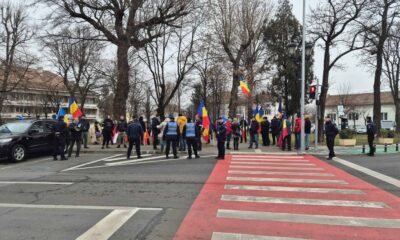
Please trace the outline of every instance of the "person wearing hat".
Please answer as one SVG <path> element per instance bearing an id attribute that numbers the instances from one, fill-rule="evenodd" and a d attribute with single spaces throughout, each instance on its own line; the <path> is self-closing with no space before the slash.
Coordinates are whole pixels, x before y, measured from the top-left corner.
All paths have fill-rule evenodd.
<path id="1" fill-rule="evenodd" d="M 269 132 L 270 126 L 270 122 L 269 122 L 267 117 L 265 116 L 261 124 L 261 132 L 262 136 L 263 146 L 268 146 L 270 145 Z"/>
<path id="2" fill-rule="evenodd" d="M 177 151 L 177 144 L 179 137 L 179 133 L 180 133 L 178 125 L 175 121 L 173 114 L 170 114 L 169 117 L 170 121 L 167 124 L 164 131 L 164 135 L 166 142 L 166 157 L 168 160 L 171 145 L 172 143 L 172 148 L 174 156 L 175 160 L 176 159 L 178 158 Z"/>
<path id="3" fill-rule="evenodd" d="M 64 152 L 66 138 L 67 126 L 63 119 L 65 117 L 63 116 L 59 116 L 58 119 L 57 123 L 52 127 L 52 133 L 54 137 L 53 154 L 53 160 L 58 160 L 57 157 L 59 154 L 61 158 L 61 160 L 67 160 L 65 157 L 65 150 Z"/>
<path id="4" fill-rule="evenodd" d="M 220 118 L 217 120 L 216 133 L 217 143 L 218 151 L 218 155 L 215 159 L 224 160 L 225 156 L 225 151 L 226 133 L 226 128 L 224 122 L 222 118 Z"/>
<path id="5" fill-rule="evenodd" d="M 200 134 L 199 130 L 198 129 L 195 124 L 195 123 L 192 122 L 191 118 L 187 118 L 187 122 L 184 127 L 183 130 L 182 134 L 183 136 L 186 140 L 188 152 L 188 159 L 192 159 L 192 148 L 196 159 L 201 157 L 198 155 L 197 146 L 197 138 Z"/>
<path id="6" fill-rule="evenodd" d="M 134 144 L 135 146 L 137 157 L 138 159 L 142 158 L 140 149 L 141 143 L 142 138 L 143 140 L 144 132 L 140 123 L 136 116 L 135 115 L 132 122 L 130 122 L 126 130 L 126 135 L 128 136 L 129 146 L 127 152 L 127 159 L 130 159 L 131 154 L 133 147 Z"/>

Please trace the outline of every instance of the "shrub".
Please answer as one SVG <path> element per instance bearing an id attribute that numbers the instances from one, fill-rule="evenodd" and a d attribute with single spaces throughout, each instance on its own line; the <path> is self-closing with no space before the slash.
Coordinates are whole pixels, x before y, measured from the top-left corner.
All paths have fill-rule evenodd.
<path id="1" fill-rule="evenodd" d="M 395 136 L 395 131 L 391 130 L 383 129 L 381 129 L 380 136 L 382 138 L 394 138 Z"/>
<path id="2" fill-rule="evenodd" d="M 341 130 L 339 133 L 340 138 L 343 139 L 353 139 L 353 138 L 356 133 L 354 130 L 350 129 L 343 129 L 345 130 Z"/>

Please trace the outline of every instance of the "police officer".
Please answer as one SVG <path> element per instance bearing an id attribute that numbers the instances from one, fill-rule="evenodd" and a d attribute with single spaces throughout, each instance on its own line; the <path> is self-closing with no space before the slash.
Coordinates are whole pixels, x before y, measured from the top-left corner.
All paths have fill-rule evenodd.
<path id="1" fill-rule="evenodd" d="M 67 160 L 65 157 L 65 151 L 64 153 L 66 137 L 67 127 L 66 123 L 63 120 L 64 116 L 59 116 L 58 122 L 52 127 L 52 132 L 54 137 L 53 154 L 53 160 L 58 160 L 57 157 L 60 153 L 61 159 L 62 160 Z"/>
<path id="2" fill-rule="evenodd" d="M 218 151 L 218 156 L 215 158 L 218 159 L 223 160 L 225 156 L 225 150 L 226 132 L 226 128 L 225 126 L 222 118 L 219 118 L 217 122 L 216 130 L 216 134 Z"/>
<path id="3" fill-rule="evenodd" d="M 339 131 L 338 130 L 336 125 L 331 121 L 330 117 L 326 117 L 325 122 L 325 133 L 327 146 L 329 150 L 329 155 L 327 159 L 328 160 L 332 160 L 333 157 L 335 157 L 334 146 L 335 138 Z"/>
<path id="4" fill-rule="evenodd" d="M 137 157 L 139 159 L 141 159 L 140 145 L 144 135 L 144 131 L 137 117 L 134 117 L 134 120 L 128 126 L 126 130 L 129 142 L 129 145 L 127 153 L 127 159 L 130 159 L 131 154 L 133 147 L 134 144 L 135 146 Z"/>
<path id="5" fill-rule="evenodd" d="M 187 125 L 186 123 L 183 129 L 183 136 L 186 140 L 187 145 L 188 149 L 188 155 L 187 159 L 192 159 L 192 148 L 195 155 L 195 158 L 200 158 L 197 151 L 197 139 L 200 134 L 199 130 L 198 132 L 198 128 L 191 120 L 191 118 L 187 118 Z"/>
<path id="6" fill-rule="evenodd" d="M 82 142 L 82 126 L 80 121 L 78 120 L 80 119 L 74 119 L 74 122 L 70 124 L 69 128 L 71 135 L 71 142 L 69 148 L 68 157 L 71 157 L 74 145 L 75 145 L 76 142 L 76 152 L 75 157 L 78 158 L 80 153 L 80 150 Z"/>
<path id="7" fill-rule="evenodd" d="M 371 117 L 368 116 L 367 119 L 367 128 L 368 142 L 370 150 L 368 156 L 374 156 L 375 151 L 374 142 L 375 136 L 376 138 L 377 131 L 376 127 L 371 118 Z"/>
<path id="8" fill-rule="evenodd" d="M 172 142 L 172 148 L 175 160 L 176 159 L 178 158 L 177 153 L 177 143 L 179 136 L 179 128 L 177 123 L 175 122 L 174 117 L 171 113 L 169 116 L 170 120 L 170 122 L 168 122 L 164 131 L 164 135 L 166 142 L 166 157 L 168 160 L 169 156 L 169 155 L 171 144 Z"/>

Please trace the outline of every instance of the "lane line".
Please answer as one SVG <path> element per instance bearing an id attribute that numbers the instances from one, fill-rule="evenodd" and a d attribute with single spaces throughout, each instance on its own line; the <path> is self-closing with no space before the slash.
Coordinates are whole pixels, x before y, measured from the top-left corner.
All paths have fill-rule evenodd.
<path id="1" fill-rule="evenodd" d="M 231 174 L 239 174 L 243 175 L 247 174 L 264 175 L 280 175 L 299 176 L 334 176 L 333 174 L 327 173 L 313 173 L 295 172 L 284 172 L 266 171 L 247 171 L 233 170 L 229 170 L 228 173 Z"/>
<path id="2" fill-rule="evenodd" d="M 135 209 L 153 211 L 160 211 L 163 209 L 161 208 L 151 208 L 135 207 L 113 206 L 100 206 L 78 205 L 47 205 L 25 204 L 20 204 L 4 203 L 0 203 L 0 207 L 3 208 L 21 208 L 42 209 L 78 209 L 83 210 L 81 209 L 88 210 L 133 210 Z"/>
<path id="3" fill-rule="evenodd" d="M 211 240 L 305 240 L 307 239 L 299 238 L 281 237 L 271 236 L 253 235 L 247 234 L 231 233 L 213 232 Z"/>
<path id="4" fill-rule="evenodd" d="M 0 181 L 0 184 L 16 184 L 33 185 L 71 185 L 75 183 L 71 182 L 44 182 L 26 181 Z"/>
<path id="5" fill-rule="evenodd" d="M 231 164 L 239 164 L 256 165 L 277 165 L 294 166 L 314 166 L 317 164 L 307 163 L 282 163 L 264 162 L 252 162 L 248 161 L 244 162 L 236 161 L 231 161 Z"/>
<path id="6" fill-rule="evenodd" d="M 322 193 L 343 194 L 365 194 L 365 192 L 361 191 L 361 190 L 349 189 L 345 189 L 323 188 L 311 188 L 291 187 L 269 186 L 263 186 L 241 185 L 226 185 L 225 184 L 224 189 L 229 190 L 235 190 L 268 191 L 290 192 L 296 192 L 317 193 Z"/>
<path id="7" fill-rule="evenodd" d="M 134 215 L 140 210 L 138 208 L 133 210 L 115 210 L 105 217 L 79 237 L 75 240 L 92 240 L 94 239 L 99 240 L 107 240 L 119 229 Z"/>
<path id="8" fill-rule="evenodd" d="M 111 162 L 121 160 L 127 160 L 127 157 L 117 157 L 119 158 L 115 158 L 103 160 L 106 162 Z M 146 154 L 142 155 L 142 157 L 148 157 L 153 155 L 151 154 Z"/>
<path id="9" fill-rule="evenodd" d="M 386 228 L 400 228 L 400 219 L 392 219 L 370 218 L 351 217 L 339 216 L 315 215 L 282 213 L 266 212 L 245 211 L 233 210 L 220 209 L 217 213 L 217 217 L 224 218 L 244 219 L 249 220 L 255 220 L 274 221 L 278 222 L 299 223 L 313 224 L 330 225 L 334 225 L 356 227 Z"/>
<path id="10" fill-rule="evenodd" d="M 316 168 L 298 167 L 283 167 L 265 166 L 247 166 L 233 165 L 228 166 L 231 168 L 235 168 L 252 169 L 271 169 L 288 170 L 304 170 L 317 171 L 321 171 L 325 169 L 323 168 Z"/>
<path id="11" fill-rule="evenodd" d="M 357 201 L 335 200 L 313 199 L 291 198 L 283 198 L 267 197 L 249 196 L 227 195 L 221 195 L 221 201 L 245 202 L 254 203 L 266 203 L 283 204 L 306 205 L 324 206 L 339 207 L 350 207 L 373 208 L 391 208 L 384 203 L 380 202 L 371 202 Z"/>
<path id="12" fill-rule="evenodd" d="M 146 164 L 151 163 L 164 162 L 168 162 L 177 161 L 186 160 L 190 161 L 192 159 L 186 159 L 186 157 L 181 157 L 177 159 L 172 159 L 156 160 L 140 162 L 136 162 L 123 164 L 116 164 L 112 166 L 122 166 L 131 165 Z"/>
<path id="13" fill-rule="evenodd" d="M 339 158 L 333 158 L 334 161 L 351 168 L 368 175 L 378 179 L 385 182 L 393 185 L 399 188 L 400 188 L 400 180 L 394 178 L 375 171 L 359 165 L 353 163 Z"/>
<path id="14" fill-rule="evenodd" d="M 227 177 L 226 180 L 231 181 L 245 181 L 264 182 L 279 182 L 298 183 L 312 183 L 331 184 L 348 184 L 346 181 L 342 180 L 335 180 L 315 179 L 300 179 L 272 178 L 262 178 L 242 177 Z"/>
<path id="15" fill-rule="evenodd" d="M 109 166 L 126 165 L 126 164 L 140 162 L 146 162 L 148 160 L 152 160 L 156 159 L 165 158 L 165 156 L 155 156 L 157 157 L 152 157 L 140 159 L 131 160 L 123 161 L 112 163 L 107 163 L 104 165 Z"/>
<path id="16" fill-rule="evenodd" d="M 82 164 L 72 167 L 62 170 L 61 172 L 63 172 L 77 169 L 82 167 L 85 166 L 95 163 L 106 160 L 112 158 L 114 158 L 125 154 L 117 154 L 115 155 L 114 155 L 104 158 L 96 160 L 86 163 Z"/>
<path id="17" fill-rule="evenodd" d="M 233 161 L 249 161 L 266 162 L 286 162 L 290 163 L 290 162 L 294 163 L 299 162 L 311 162 L 308 160 L 293 160 L 277 159 L 246 159 L 232 158 Z"/>

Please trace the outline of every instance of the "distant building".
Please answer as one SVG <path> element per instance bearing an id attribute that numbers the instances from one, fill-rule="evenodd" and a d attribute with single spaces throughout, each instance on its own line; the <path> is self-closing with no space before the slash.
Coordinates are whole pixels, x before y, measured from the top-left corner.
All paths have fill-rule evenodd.
<path id="1" fill-rule="evenodd" d="M 374 93 L 356 93 L 358 94 L 334 95 L 328 95 L 326 105 L 326 111 L 325 115 L 331 117 L 335 122 L 340 123 L 340 118 L 343 117 L 348 119 L 348 123 L 350 127 L 362 127 L 366 125 L 365 121 L 367 116 L 373 117 L 373 113 Z M 391 92 L 381 92 L 381 121 L 395 122 L 395 107 L 393 99 Z M 341 113 L 338 112 L 338 106 L 343 104 L 343 112 Z"/>
<path id="2" fill-rule="evenodd" d="M 63 83 L 63 79 L 57 75 L 48 71 L 44 71 L 41 69 L 29 69 L 27 73 L 24 81 L 15 86 L 17 87 L 6 94 L 8 95 L 4 103 L 3 110 L 1 114 L 3 120 L 7 121 L 16 119 L 20 115 L 24 116 L 24 118 L 34 118 L 38 117 L 43 118 L 50 118 L 58 112 L 59 107 L 63 107 L 68 112 L 68 99 L 70 95 Z M 90 92 L 86 99 L 83 111 L 88 119 L 93 120 L 97 119 L 98 115 L 98 96 Z"/>

